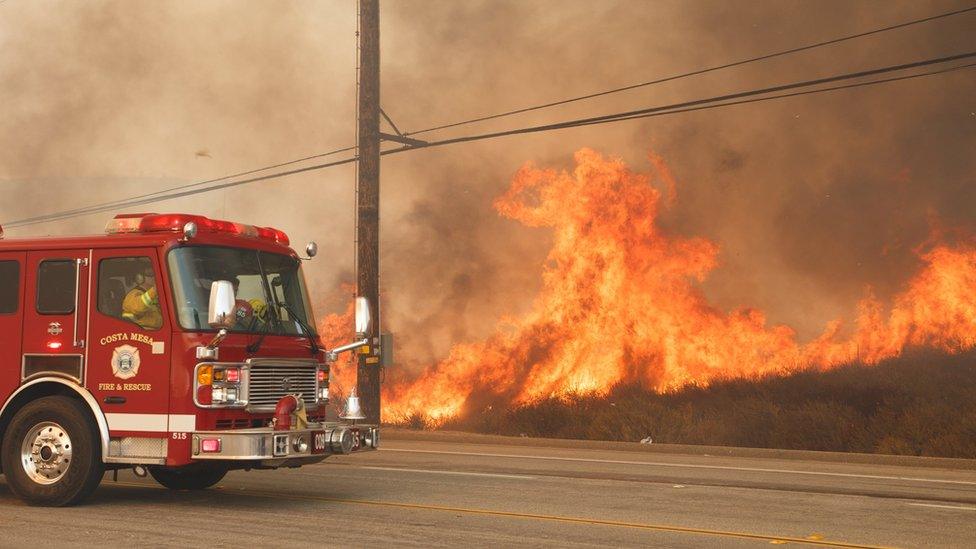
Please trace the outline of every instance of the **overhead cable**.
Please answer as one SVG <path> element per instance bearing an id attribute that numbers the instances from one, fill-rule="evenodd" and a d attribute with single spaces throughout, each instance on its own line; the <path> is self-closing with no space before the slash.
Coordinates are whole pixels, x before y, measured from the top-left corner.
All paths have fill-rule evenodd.
<path id="1" fill-rule="evenodd" d="M 827 40 L 710 67 L 608 90 L 528 107 L 432 127 L 412 132 L 402 133 L 388 120 L 400 137 L 425 133 L 500 118 L 575 102 L 685 78 L 783 56 L 908 27 L 976 11 L 976 6 L 964 8 Z M 139 200 L 168 193 L 179 190 L 204 186 L 215 183 L 262 172 L 354 150 L 355 145 L 329 151 L 206 180 L 194 182 L 117 201 L 120 205 L 132 200 Z M 79 214 L 87 213 L 88 207 L 69 210 Z"/>
<path id="2" fill-rule="evenodd" d="M 953 55 L 780 85 L 665 105 L 593 117 L 576 119 L 555 123 L 452 138 L 382 151 L 381 156 L 409 151 L 515 135 L 534 133 L 693 111 L 852 88 L 861 87 L 946 73 L 951 71 L 972 68 L 975 64 L 969 64 L 884 79 L 871 80 L 826 88 L 815 88 L 814 86 L 918 68 L 976 57 L 976 51 Z M 3 223 L 6 227 L 16 227 L 51 221 L 55 221 L 125 207 L 129 207 L 178 198 L 355 162 L 356 156 L 345 159 L 241 180 L 227 182 L 203 188 L 185 189 L 149 197 L 134 197 L 130 199 L 93 205 L 83 209 L 62 211 Z M 773 94 L 803 88 L 812 88 L 800 92 Z"/>
<path id="3" fill-rule="evenodd" d="M 414 135 L 496 119 L 613 94 L 721 70 L 788 55 L 886 32 L 976 11 L 976 5 L 966 8 L 960 9 L 845 36 L 727 63 L 607 90 L 513 110 L 431 127 L 424 129 L 406 133 L 403 135 Z"/>

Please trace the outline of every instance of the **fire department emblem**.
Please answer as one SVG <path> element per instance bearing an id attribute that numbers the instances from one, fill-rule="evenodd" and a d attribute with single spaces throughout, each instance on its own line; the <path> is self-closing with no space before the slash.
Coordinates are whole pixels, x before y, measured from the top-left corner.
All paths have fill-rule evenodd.
<path id="1" fill-rule="evenodd" d="M 129 379 L 137 375 L 140 364 L 140 356 L 139 351 L 136 347 L 129 345 L 123 345 L 116 348 L 113 353 L 112 360 L 112 365 L 113 375 L 121 379 Z"/>

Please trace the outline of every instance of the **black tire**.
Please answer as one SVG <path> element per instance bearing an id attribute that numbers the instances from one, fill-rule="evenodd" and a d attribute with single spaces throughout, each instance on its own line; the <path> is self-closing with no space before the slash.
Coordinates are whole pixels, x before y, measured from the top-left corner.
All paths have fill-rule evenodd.
<path id="1" fill-rule="evenodd" d="M 207 465 L 190 465 L 176 468 L 166 467 L 150 467 L 149 472 L 156 481 L 167 488 L 175 490 L 201 490 L 211 487 L 224 478 L 228 471 L 226 467 Z"/>
<path id="2" fill-rule="evenodd" d="M 79 400 L 64 396 L 49 396 L 29 403 L 17 412 L 4 434 L 0 456 L 8 485 L 13 493 L 31 505 L 54 506 L 64 506 L 76 504 L 90 496 L 100 482 L 104 473 L 101 451 L 101 441 L 89 409 Z M 36 440 L 47 427 L 34 434 L 34 427 L 52 424 L 59 428 L 55 433 L 67 438 L 71 444 L 62 444 L 53 436 L 54 442 L 44 451 L 48 461 L 43 464 L 54 468 L 49 470 L 52 477 L 43 482 L 34 479 L 31 475 L 39 476 L 36 463 L 29 453 L 24 460 L 22 449 L 29 439 Z M 50 449 L 57 445 L 56 453 Z"/>

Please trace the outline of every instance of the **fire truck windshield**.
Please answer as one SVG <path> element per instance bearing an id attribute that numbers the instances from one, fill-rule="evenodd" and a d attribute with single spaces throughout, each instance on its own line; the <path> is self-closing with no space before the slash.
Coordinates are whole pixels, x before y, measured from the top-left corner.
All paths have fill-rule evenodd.
<path id="1" fill-rule="evenodd" d="M 210 246 L 193 246 L 174 249 L 169 253 L 168 262 L 178 318 L 181 326 L 189 330 L 209 330 L 208 320 L 209 292 L 213 281 L 226 280 L 234 283 L 236 298 L 235 314 L 236 322 L 228 331 L 235 332 L 264 333 L 271 335 L 306 335 L 301 325 L 306 324 L 314 330 L 314 322 L 310 322 L 310 308 L 299 260 L 293 257 L 247 249 Z"/>

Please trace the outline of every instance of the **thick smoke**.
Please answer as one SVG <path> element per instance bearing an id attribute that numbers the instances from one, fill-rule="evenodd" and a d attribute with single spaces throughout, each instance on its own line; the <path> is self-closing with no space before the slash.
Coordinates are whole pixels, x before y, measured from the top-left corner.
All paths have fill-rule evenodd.
<path id="1" fill-rule="evenodd" d="M 445 354 L 451 343 L 481 339 L 503 316 L 524 313 L 536 291 L 551 235 L 498 217 L 491 204 L 523 162 L 570 167 L 572 152 L 586 145 L 620 157 L 640 171 L 650 147 L 662 154 L 682 185 L 678 201 L 661 221 L 673 232 L 705 237 L 721 245 L 720 265 L 703 288 L 711 301 L 729 309 L 748 304 L 767 311 L 771 323 L 789 323 L 806 339 L 820 333 L 826 320 L 846 315 L 870 284 L 881 299 L 895 292 L 919 264 L 913 250 L 937 229 L 972 225 L 976 198 L 973 175 L 976 156 L 976 78 L 967 71 L 860 90 L 457 146 L 388 157 L 383 161 L 382 276 L 386 328 L 398 333 L 398 370 L 415 371 Z M 355 4 L 322 1 L 68 2 L 11 0 L 0 5 L 0 156 L 0 221 L 148 192 L 345 146 L 355 139 Z M 958 2 L 862 4 L 843 2 L 711 2 L 471 1 L 383 2 L 383 107 L 405 131 L 600 90 L 804 44 L 957 8 Z M 605 113 L 971 50 L 975 15 L 966 15 L 782 59 L 471 127 L 429 134 L 434 137 Z M 192 212 L 284 228 L 296 243 L 317 239 L 323 254 L 307 267 L 323 313 L 344 310 L 339 282 L 352 280 L 354 170 L 344 167 L 136 209 Z M 110 213 L 8 231 L 8 236 L 100 231 Z"/>

